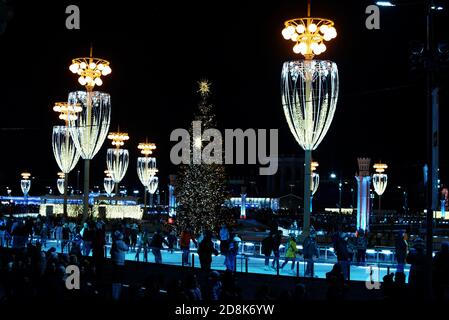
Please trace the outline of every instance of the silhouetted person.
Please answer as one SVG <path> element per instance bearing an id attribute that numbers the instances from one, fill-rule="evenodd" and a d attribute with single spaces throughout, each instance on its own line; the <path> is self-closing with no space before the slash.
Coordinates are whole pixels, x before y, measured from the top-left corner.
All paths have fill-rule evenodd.
<path id="1" fill-rule="evenodd" d="M 438 300 L 442 300 L 446 298 L 446 296 L 449 286 L 449 242 L 442 242 L 440 251 L 436 253 L 433 259 L 433 283 L 435 295 Z"/>
<path id="2" fill-rule="evenodd" d="M 406 261 L 406 259 L 408 252 L 408 241 L 407 243 L 408 238 L 407 234 L 404 232 L 400 232 L 396 240 L 395 245 L 395 249 L 397 264 L 397 272 L 403 272 Z"/>
<path id="3" fill-rule="evenodd" d="M 415 298 L 423 298 L 425 293 L 426 283 L 426 262 L 425 245 L 423 240 L 419 237 L 413 241 L 413 245 L 408 255 L 406 260 L 411 266 L 409 274 L 409 285 Z"/>
<path id="4" fill-rule="evenodd" d="M 214 248 L 214 244 L 212 240 L 212 236 L 210 231 L 206 231 L 203 239 L 200 243 L 198 247 L 198 253 L 201 266 L 201 269 L 207 271 L 211 269 L 212 257 L 212 253 L 216 256 L 218 255 L 218 251 Z"/>

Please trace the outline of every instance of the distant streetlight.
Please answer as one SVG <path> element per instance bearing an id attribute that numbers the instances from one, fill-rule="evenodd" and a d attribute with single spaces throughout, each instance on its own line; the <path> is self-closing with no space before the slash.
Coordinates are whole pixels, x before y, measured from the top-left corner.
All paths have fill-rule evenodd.
<path id="1" fill-rule="evenodd" d="M 330 176 L 331 179 L 335 179 L 337 177 L 335 173 L 331 173 Z"/>
<path id="2" fill-rule="evenodd" d="M 377 1 L 376 4 L 377 6 L 388 7 L 392 7 L 396 6 L 395 4 L 390 2 L 391 1 Z"/>

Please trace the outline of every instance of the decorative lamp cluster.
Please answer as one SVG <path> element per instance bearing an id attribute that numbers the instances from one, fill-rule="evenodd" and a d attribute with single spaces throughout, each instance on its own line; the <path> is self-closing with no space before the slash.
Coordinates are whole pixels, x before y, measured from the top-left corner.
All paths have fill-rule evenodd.
<path id="1" fill-rule="evenodd" d="M 87 90 L 92 89 L 96 86 L 101 86 L 103 83 L 101 76 L 105 76 L 109 75 L 113 71 L 109 65 L 110 63 L 106 60 L 98 58 L 91 57 L 76 58 L 72 60 L 72 64 L 70 65 L 69 70 L 73 73 L 78 75 L 78 81 L 82 86 L 86 86 Z"/>
<path id="2" fill-rule="evenodd" d="M 385 191 L 387 186 L 388 178 L 387 174 L 384 173 L 388 166 L 385 164 L 379 163 L 372 165 L 376 172 L 373 176 L 373 184 L 375 192 L 379 195 L 379 198 Z"/>
<path id="3" fill-rule="evenodd" d="M 31 183 L 31 179 L 30 181 L 31 174 L 27 172 L 22 172 L 24 173 L 21 173 L 22 180 L 20 181 L 21 183 L 21 189 L 25 197 L 27 197 L 30 189 Z"/>
<path id="4" fill-rule="evenodd" d="M 314 18 L 308 17 L 306 18 L 297 18 L 285 21 L 285 26 L 281 33 L 284 39 L 293 41 L 295 44 L 293 47 L 293 52 L 297 54 L 302 54 L 307 59 L 313 59 L 314 56 L 323 53 L 326 49 L 325 41 L 329 41 L 333 39 L 337 36 L 337 32 L 334 26 L 334 22 L 331 20 L 319 18 Z"/>
<path id="5" fill-rule="evenodd" d="M 156 148 L 156 146 L 154 143 L 150 143 L 144 142 L 146 143 L 139 143 L 138 148 L 139 149 L 141 154 L 145 156 L 151 155 Z"/>
<path id="6" fill-rule="evenodd" d="M 128 133 L 121 132 L 117 131 L 119 132 L 110 132 L 107 137 L 108 139 L 112 140 L 112 145 L 118 148 L 124 145 L 125 141 L 129 140 L 129 136 Z"/>
<path id="7" fill-rule="evenodd" d="M 82 107 L 78 104 L 70 104 L 66 102 L 56 102 L 53 108 L 53 111 L 60 113 L 59 118 L 60 120 L 69 121 L 78 119 L 76 114 L 82 111 Z"/>

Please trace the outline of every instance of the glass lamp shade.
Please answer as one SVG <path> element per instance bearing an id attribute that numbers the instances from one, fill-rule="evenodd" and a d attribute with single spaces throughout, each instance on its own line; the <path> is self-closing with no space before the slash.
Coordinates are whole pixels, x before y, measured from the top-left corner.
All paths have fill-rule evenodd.
<path id="1" fill-rule="evenodd" d="M 60 194 L 63 195 L 64 193 L 64 183 L 65 179 L 64 178 L 60 178 L 58 179 L 57 180 L 57 188 Z"/>
<path id="2" fill-rule="evenodd" d="M 72 138 L 77 149 L 83 159 L 93 159 L 103 144 L 108 134 L 110 123 L 111 109 L 110 96 L 109 94 L 96 91 L 93 92 L 79 91 L 69 93 L 68 102 L 70 104 L 76 104 L 81 106 L 81 112 L 77 113 L 77 118 L 69 120 L 69 126 Z"/>
<path id="3" fill-rule="evenodd" d="M 336 109 L 339 82 L 337 65 L 333 62 L 324 60 L 301 60 L 285 62 L 282 69 L 281 84 L 282 102 L 284 113 L 291 131 L 296 140 L 304 150 L 315 150 L 321 142 L 329 129 L 331 123 Z"/>
<path id="4" fill-rule="evenodd" d="M 109 197 L 111 196 L 114 189 L 115 184 L 111 177 L 105 177 L 104 180 L 104 188 L 107 195 Z"/>
<path id="5" fill-rule="evenodd" d="M 157 176 L 153 176 L 151 179 L 150 183 L 147 186 L 148 191 L 150 194 L 154 194 L 156 191 L 158 187 L 158 178 Z"/>
<path id="6" fill-rule="evenodd" d="M 147 186 L 150 182 L 152 177 L 155 175 L 156 163 L 156 158 L 152 157 L 138 157 L 137 162 L 137 170 L 138 176 L 143 186 Z"/>
<path id="7" fill-rule="evenodd" d="M 313 196 L 316 192 L 318 188 L 319 184 L 319 174 L 314 172 L 312 172 L 311 177 L 311 192 Z"/>
<path id="8" fill-rule="evenodd" d="M 106 159 L 107 161 L 107 168 L 109 172 L 114 183 L 120 183 L 124 176 L 127 170 L 129 162 L 129 152 L 127 149 L 109 148 L 107 151 L 107 155 Z"/>
<path id="9" fill-rule="evenodd" d="M 378 174 L 378 173 L 373 175 L 373 179 L 372 179 L 375 192 L 380 196 L 385 192 L 387 184 L 388 178 L 387 174 Z"/>
<path id="10" fill-rule="evenodd" d="M 65 126 L 54 126 L 52 136 L 52 144 L 54 156 L 59 167 L 62 172 L 66 174 L 73 170 L 77 163 L 80 157 L 80 155 L 70 134 L 70 130 Z"/>
<path id="11" fill-rule="evenodd" d="M 26 196 L 27 196 L 29 192 L 31 184 L 31 180 L 27 179 L 22 179 L 21 182 L 21 189 L 25 197 Z"/>

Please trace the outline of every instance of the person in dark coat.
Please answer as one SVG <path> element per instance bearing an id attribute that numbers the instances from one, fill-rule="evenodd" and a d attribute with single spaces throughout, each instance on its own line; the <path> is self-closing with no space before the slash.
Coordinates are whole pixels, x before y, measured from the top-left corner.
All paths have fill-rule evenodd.
<path id="1" fill-rule="evenodd" d="M 213 253 L 216 257 L 218 254 L 218 249 L 217 251 L 214 247 L 214 243 L 212 241 L 212 236 L 210 231 L 206 231 L 203 239 L 200 243 L 198 247 L 198 253 L 201 266 L 201 269 L 204 270 L 208 271 L 211 269 L 212 257 Z"/>
<path id="2" fill-rule="evenodd" d="M 408 239 L 408 235 L 403 231 L 401 231 L 398 235 L 398 236 L 395 242 L 395 249 L 397 264 L 397 272 L 404 272 L 404 267 L 406 262 L 406 258 L 408 253 L 408 245 L 407 241 Z"/>
<path id="3" fill-rule="evenodd" d="M 366 252 L 368 244 L 368 243 L 365 230 L 361 229 L 357 232 L 356 245 L 356 260 L 358 264 L 360 264 L 364 265 L 366 260 Z"/>
<path id="4" fill-rule="evenodd" d="M 328 285 L 327 298 L 329 300 L 340 300 L 343 298 L 345 291 L 345 286 L 344 282 L 345 280 L 342 269 L 341 264 L 337 263 L 333 267 L 333 268 L 330 272 L 326 273 L 326 281 Z"/>
<path id="5" fill-rule="evenodd" d="M 319 258 L 319 252 L 316 241 L 316 233 L 315 231 L 312 227 L 309 234 L 304 240 L 303 247 L 303 252 L 304 260 L 308 262 L 307 263 L 305 274 L 306 277 L 314 277 L 314 257 Z"/>
<path id="6" fill-rule="evenodd" d="M 162 235 L 160 230 L 157 230 L 153 236 L 150 245 L 152 252 L 155 257 L 155 263 L 160 264 L 162 263 L 162 259 L 161 250 L 163 248 L 163 244 L 167 245 L 168 247 L 168 243 Z"/>
<path id="7" fill-rule="evenodd" d="M 271 234 L 262 240 L 262 250 L 261 248 L 262 253 L 265 257 L 265 269 L 266 271 L 270 270 L 269 263 L 270 258 L 273 250 L 273 238 Z"/>
<path id="8" fill-rule="evenodd" d="M 281 230 L 277 230 L 273 235 L 273 252 L 274 256 L 271 267 L 276 270 L 279 266 L 280 251 L 279 250 L 281 244 L 282 238 L 282 232 Z M 276 262 L 276 266 L 275 268 L 275 264 Z"/>
<path id="9" fill-rule="evenodd" d="M 443 300 L 448 298 L 447 294 L 449 287 L 449 242 L 442 242 L 440 251 L 436 253 L 433 259 L 433 284 L 435 296 L 438 300 Z"/>
<path id="10" fill-rule="evenodd" d="M 349 267 L 350 255 L 348 250 L 347 239 L 348 239 L 346 233 L 342 232 L 341 232 L 337 241 L 335 250 L 336 252 L 338 262 L 341 266 L 341 269 L 343 273 L 344 277 L 345 280 L 349 280 Z"/>
<path id="11" fill-rule="evenodd" d="M 427 265 L 426 260 L 425 245 L 424 241 L 418 237 L 413 242 L 412 248 L 407 256 L 406 261 L 411 265 L 409 275 L 409 286 L 411 287 L 414 298 L 423 298 L 424 296 L 426 284 L 426 270 Z"/>

